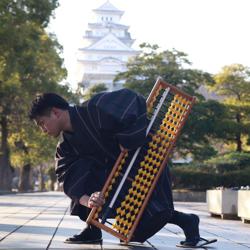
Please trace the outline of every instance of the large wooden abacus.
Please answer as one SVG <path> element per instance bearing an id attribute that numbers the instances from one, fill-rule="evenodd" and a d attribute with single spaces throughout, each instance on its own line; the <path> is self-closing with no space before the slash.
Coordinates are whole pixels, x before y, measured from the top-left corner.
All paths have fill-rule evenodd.
<path id="1" fill-rule="evenodd" d="M 126 243 L 130 241 L 143 213 L 148 201 L 161 174 L 168 161 L 169 156 L 195 101 L 195 98 L 181 91 L 175 87 L 165 82 L 160 78 L 158 78 L 147 100 L 147 110 L 149 121 L 147 132 L 148 142 L 137 150 L 132 152 L 123 151 L 119 156 L 103 188 L 102 193 L 107 201 L 103 207 L 93 208 L 86 222 L 95 225 L 95 226 L 108 232 Z M 109 219 L 110 217 L 115 219 Z"/>

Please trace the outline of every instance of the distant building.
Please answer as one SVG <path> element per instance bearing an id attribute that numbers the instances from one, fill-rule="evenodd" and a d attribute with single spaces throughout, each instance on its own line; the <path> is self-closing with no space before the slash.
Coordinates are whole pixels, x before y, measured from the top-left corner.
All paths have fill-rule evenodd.
<path id="1" fill-rule="evenodd" d="M 77 60 L 77 76 L 78 82 L 87 88 L 96 84 L 104 83 L 109 90 L 114 90 L 122 87 L 123 81 L 113 86 L 113 80 L 117 73 L 120 72 L 126 71 L 126 64 L 130 57 L 137 55 L 140 52 L 130 48 L 134 42 L 128 31 L 129 27 L 120 23 L 120 20 L 124 12 L 118 9 L 107 0 L 103 5 L 92 11 L 95 13 L 96 19 L 94 23 L 88 23 L 88 29 L 83 37 L 83 47 L 79 48 Z"/>
<path id="2" fill-rule="evenodd" d="M 201 85 L 198 90 L 198 92 L 204 96 L 206 100 L 213 100 L 220 101 L 224 98 L 223 97 L 218 95 L 214 92 L 209 91 L 206 87 L 207 86 Z"/>

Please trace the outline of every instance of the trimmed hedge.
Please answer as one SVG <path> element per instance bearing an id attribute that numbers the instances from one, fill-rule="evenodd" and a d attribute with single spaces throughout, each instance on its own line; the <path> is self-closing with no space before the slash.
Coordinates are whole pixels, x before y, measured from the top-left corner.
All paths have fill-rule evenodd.
<path id="1" fill-rule="evenodd" d="M 250 185 L 250 168 L 242 170 L 232 171 L 221 174 L 210 173 L 199 170 L 190 169 L 178 167 L 171 169 L 172 175 L 173 187 L 179 189 L 179 188 L 204 190 L 220 186 L 229 187 L 238 187 Z"/>
<path id="2" fill-rule="evenodd" d="M 215 171 L 221 173 L 234 171 L 246 169 L 246 168 L 250 167 L 250 153 L 248 152 L 231 152 L 219 155 L 218 155 L 209 159 L 204 162 L 207 167 L 209 167 Z"/>

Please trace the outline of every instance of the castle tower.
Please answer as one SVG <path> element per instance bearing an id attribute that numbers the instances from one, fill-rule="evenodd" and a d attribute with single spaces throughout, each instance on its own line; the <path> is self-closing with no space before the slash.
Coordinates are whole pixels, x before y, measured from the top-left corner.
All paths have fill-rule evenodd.
<path id="1" fill-rule="evenodd" d="M 98 8 L 93 10 L 96 18 L 94 22 L 88 24 L 88 29 L 83 37 L 83 47 L 79 48 L 77 60 L 77 79 L 83 86 L 87 88 L 96 84 L 105 83 L 109 90 L 114 90 L 122 87 L 123 82 L 120 82 L 113 86 L 113 79 L 118 72 L 126 71 L 126 64 L 130 57 L 137 55 L 139 51 L 134 50 L 131 47 L 134 42 L 128 31 L 129 27 L 120 23 L 120 20 L 124 12 L 118 9 L 107 0 L 103 5 Z"/>

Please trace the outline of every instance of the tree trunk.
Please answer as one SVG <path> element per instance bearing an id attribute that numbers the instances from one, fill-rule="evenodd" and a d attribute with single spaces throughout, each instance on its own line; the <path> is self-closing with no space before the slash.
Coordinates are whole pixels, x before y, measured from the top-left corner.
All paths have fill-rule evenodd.
<path id="1" fill-rule="evenodd" d="M 30 164 L 28 164 L 24 165 L 21 169 L 19 183 L 19 191 L 24 192 L 32 190 L 32 187 L 30 182 L 31 178 L 30 179 L 31 172 L 31 168 Z"/>
<path id="2" fill-rule="evenodd" d="M 241 152 L 242 150 L 242 145 L 241 134 L 240 130 L 239 130 L 236 135 L 236 136 L 237 152 Z M 239 126 L 241 125 L 241 116 L 238 112 L 236 115 L 236 120 Z"/>
<path id="3" fill-rule="evenodd" d="M 54 191 L 55 188 L 54 187 L 55 181 L 54 183 L 51 179 L 50 181 L 50 191 Z"/>
<path id="4" fill-rule="evenodd" d="M 48 170 L 48 175 L 50 180 L 49 183 L 50 181 L 49 187 L 51 191 L 54 191 L 55 190 L 55 186 L 54 186 L 56 182 L 56 178 L 57 180 L 55 172 L 54 167 L 50 167 Z"/>
<path id="5" fill-rule="evenodd" d="M 1 134 L 0 139 L 1 137 L 0 154 L 0 190 L 9 191 L 11 190 L 12 174 L 11 166 L 10 165 L 9 152 L 8 141 L 7 143 L 8 135 L 8 128 L 7 117 L 3 115 L 0 120 L 0 129 Z"/>
<path id="6" fill-rule="evenodd" d="M 45 186 L 44 173 L 44 169 L 43 165 L 39 165 L 39 191 L 43 191 L 45 190 Z"/>

